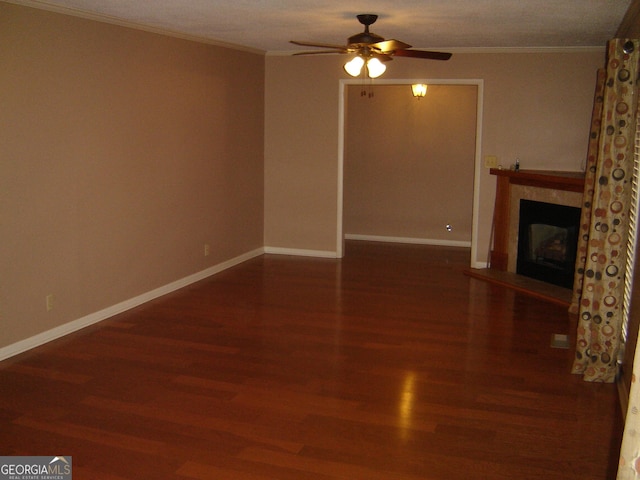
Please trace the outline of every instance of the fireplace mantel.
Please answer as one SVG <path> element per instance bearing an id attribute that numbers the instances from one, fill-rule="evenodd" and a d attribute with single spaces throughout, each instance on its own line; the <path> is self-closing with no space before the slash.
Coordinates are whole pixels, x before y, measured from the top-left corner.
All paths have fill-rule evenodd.
<path id="1" fill-rule="evenodd" d="M 511 192 L 514 185 L 561 191 L 582 193 L 584 189 L 584 172 L 578 172 L 529 170 L 511 170 L 491 169 L 490 173 L 497 176 L 497 183 L 494 216 L 494 236 L 490 259 L 490 268 L 502 271 L 508 271 L 510 244 L 510 240 Z"/>
<path id="2" fill-rule="evenodd" d="M 501 183 L 528 185 L 543 188 L 549 188 L 568 191 L 582 192 L 584 188 L 584 182 L 585 174 L 581 172 L 551 171 L 533 170 L 518 170 L 520 171 L 511 170 L 491 169 L 490 173 L 499 177 L 498 182 L 498 188 Z"/>

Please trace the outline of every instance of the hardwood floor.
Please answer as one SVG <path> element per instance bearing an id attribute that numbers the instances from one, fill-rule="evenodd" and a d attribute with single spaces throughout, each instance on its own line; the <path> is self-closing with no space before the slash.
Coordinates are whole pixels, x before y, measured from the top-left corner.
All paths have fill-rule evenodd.
<path id="1" fill-rule="evenodd" d="M 571 479 L 590 480 L 614 478 L 621 424 L 614 385 L 589 384 L 569 373 L 570 350 L 549 348 L 553 333 L 569 333 L 566 309 L 462 274 L 469 263 L 468 249 L 348 242 L 344 260 L 265 255 L 157 300 L 0 364 L 0 455 L 68 455 L 73 457 L 74 479 L 306 479 L 415 479 Z"/>

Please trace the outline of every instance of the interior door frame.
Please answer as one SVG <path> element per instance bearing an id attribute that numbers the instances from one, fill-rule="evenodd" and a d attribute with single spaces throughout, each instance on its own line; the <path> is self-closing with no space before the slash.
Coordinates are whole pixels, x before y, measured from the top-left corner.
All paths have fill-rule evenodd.
<path id="1" fill-rule="evenodd" d="M 483 93 L 484 81 L 480 79 L 437 79 L 415 78 L 413 79 L 393 79 L 375 80 L 375 85 L 409 85 L 417 83 L 422 83 L 434 85 L 472 85 L 477 87 L 476 127 L 473 198 L 472 217 L 471 254 L 471 267 L 477 266 L 476 262 L 478 247 L 479 200 L 480 178 L 482 168 L 481 153 L 483 106 Z M 337 223 L 336 256 L 341 259 L 344 255 L 344 237 L 343 214 L 344 190 L 344 159 L 345 139 L 346 93 L 348 85 L 362 85 L 362 79 L 343 79 L 339 80 L 338 160 L 337 211 Z"/>

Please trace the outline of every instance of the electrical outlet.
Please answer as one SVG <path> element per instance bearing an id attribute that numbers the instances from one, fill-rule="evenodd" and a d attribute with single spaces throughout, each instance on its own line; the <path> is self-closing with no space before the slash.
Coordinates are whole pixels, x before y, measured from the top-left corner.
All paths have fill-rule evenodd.
<path id="1" fill-rule="evenodd" d="M 47 312 L 52 310 L 54 307 L 54 295 L 52 294 L 50 294 L 45 297 L 46 306 L 46 310 Z"/>
<path id="2" fill-rule="evenodd" d="M 486 155 L 484 158 L 484 164 L 485 168 L 497 168 L 498 166 L 498 157 L 494 155 Z"/>
<path id="3" fill-rule="evenodd" d="M 209 244 L 205 244 L 204 247 L 204 256 L 209 256 L 210 254 L 210 246 Z"/>

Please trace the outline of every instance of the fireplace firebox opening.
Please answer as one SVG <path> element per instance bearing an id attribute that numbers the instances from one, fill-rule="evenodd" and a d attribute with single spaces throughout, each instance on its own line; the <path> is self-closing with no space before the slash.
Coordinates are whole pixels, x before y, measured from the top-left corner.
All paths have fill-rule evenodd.
<path id="1" fill-rule="evenodd" d="M 519 220 L 518 249 L 516 273 L 559 286 L 571 289 L 573 284 L 579 226 L 581 213 L 580 208 L 522 199 L 520 203 Z"/>

